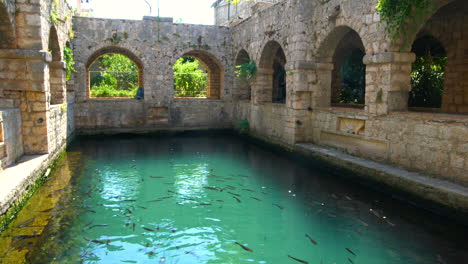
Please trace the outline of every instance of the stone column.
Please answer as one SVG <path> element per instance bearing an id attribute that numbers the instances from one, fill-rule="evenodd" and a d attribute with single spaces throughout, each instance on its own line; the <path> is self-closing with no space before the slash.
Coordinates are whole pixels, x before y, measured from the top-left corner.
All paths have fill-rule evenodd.
<path id="1" fill-rule="evenodd" d="M 363 60 L 366 65 L 366 95 L 365 99 L 366 107 L 366 111 L 371 114 L 380 115 L 385 115 L 392 111 L 407 111 L 408 107 L 408 94 L 411 88 L 410 76 L 412 64 L 415 59 L 415 53 L 386 52 L 373 55 L 366 55 Z"/>
<path id="2" fill-rule="evenodd" d="M 315 62 L 317 63 L 312 63 L 311 67 L 316 70 L 311 72 L 311 108 L 322 107 L 330 107 L 331 103 L 331 94 L 332 72 L 334 67 L 332 63 L 326 62 Z"/>
<path id="3" fill-rule="evenodd" d="M 65 102 L 66 94 L 66 63 L 62 61 L 54 61 L 49 64 L 50 70 L 50 86 L 51 100 L 50 104 L 62 104 Z"/>
<path id="4" fill-rule="evenodd" d="M 254 104 L 263 103 L 270 103 L 272 102 L 272 98 L 273 70 L 271 69 L 258 69 L 257 73 L 253 87 L 253 93 L 252 100 Z"/>
<path id="5" fill-rule="evenodd" d="M 49 64 L 51 57 L 51 53 L 35 50 L 0 50 L 0 65 L 7 65 L 2 70 L 2 75 L 0 78 L 0 89 L 4 94 L 11 95 L 18 95 L 18 99 L 14 96 L 13 100 L 17 100 L 21 110 L 22 122 L 22 129 L 24 149 L 25 154 L 43 154 L 49 152 L 49 145 L 47 133 L 47 127 L 50 96 L 49 93 Z"/>

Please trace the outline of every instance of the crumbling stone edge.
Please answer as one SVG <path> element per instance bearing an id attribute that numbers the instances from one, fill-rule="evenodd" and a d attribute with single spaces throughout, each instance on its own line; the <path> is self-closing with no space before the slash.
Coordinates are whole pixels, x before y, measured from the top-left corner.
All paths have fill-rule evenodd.
<path id="1" fill-rule="evenodd" d="M 32 171 L 17 190 L 15 190 L 11 200 L 6 203 L 5 207 L 6 207 L 5 211 L 1 212 L 0 219 L 0 234 L 7 229 L 10 223 L 15 219 L 17 215 L 26 204 L 28 201 L 47 180 L 49 176 L 53 174 L 57 165 L 65 156 L 67 147 L 76 135 L 72 135 L 67 142 L 62 145 L 54 154 L 49 156 L 40 166 Z M 50 172 L 46 175 L 49 168 Z"/>

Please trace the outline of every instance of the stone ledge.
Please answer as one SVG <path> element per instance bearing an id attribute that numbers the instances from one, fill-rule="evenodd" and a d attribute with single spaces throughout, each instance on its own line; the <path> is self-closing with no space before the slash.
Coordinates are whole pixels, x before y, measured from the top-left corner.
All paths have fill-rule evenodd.
<path id="1" fill-rule="evenodd" d="M 47 62 L 51 62 L 52 60 L 52 56 L 49 52 L 37 50 L 19 49 L 0 49 L 0 57 L 3 59 L 24 59 L 35 60 L 39 60 Z"/>
<path id="2" fill-rule="evenodd" d="M 312 144 L 303 143 L 296 144 L 294 149 L 306 155 L 309 155 L 319 159 L 324 160 L 335 166 L 348 169 L 356 173 L 357 175 L 401 191 L 414 196 L 424 201 L 433 203 L 461 213 L 462 217 L 468 217 L 468 188 L 454 183 L 433 178 L 414 172 L 410 172 L 400 168 L 360 158 L 332 149 L 321 147 Z M 427 208 L 431 210 L 434 208 Z"/>

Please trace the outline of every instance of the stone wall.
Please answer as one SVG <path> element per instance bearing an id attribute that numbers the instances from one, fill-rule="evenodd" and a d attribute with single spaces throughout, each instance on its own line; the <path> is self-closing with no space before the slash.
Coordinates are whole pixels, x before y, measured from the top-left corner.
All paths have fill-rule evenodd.
<path id="1" fill-rule="evenodd" d="M 408 93 L 411 89 L 410 80 L 411 65 L 415 57 L 403 42 L 391 43 L 375 10 L 376 0 L 352 1 L 348 0 L 314 1 L 284 1 L 258 13 L 232 28 L 232 49 L 233 59 L 243 48 L 258 64 L 258 74 L 252 85 L 252 101 L 236 101 L 232 111 L 233 119 L 248 119 L 252 133 L 282 144 L 290 145 L 301 141 L 336 148 L 357 156 L 392 164 L 468 186 L 467 148 L 468 140 L 468 116 L 408 112 Z M 444 15 L 437 14 L 431 19 L 420 21 L 416 28 L 440 33 L 451 32 L 445 35 L 447 40 L 452 41 L 448 48 L 449 59 L 446 82 L 445 103 L 457 101 L 456 109 L 465 109 L 464 97 L 466 78 L 462 76 L 466 66 L 464 32 L 459 31 L 466 26 L 466 2 L 458 1 L 437 1 L 438 6 L 450 8 L 451 17 L 444 20 Z M 360 109 L 332 106 L 333 83 L 337 81 L 334 72 L 333 56 L 343 43 L 356 43 L 356 39 L 347 37 L 351 31 L 356 32 L 364 47 L 365 55 L 363 61 L 366 65 L 366 84 L 365 107 Z M 268 53 L 270 41 L 278 42 L 286 53 L 287 89 L 286 105 L 278 105 L 258 99 L 260 95 L 268 100 L 271 89 L 271 69 L 265 66 L 263 55 Z M 407 37 L 414 40 L 419 32 L 410 32 Z M 439 112 L 456 112 L 444 107 Z M 459 8 L 449 7 L 448 3 L 455 3 Z M 243 89 L 239 84 L 232 90 Z"/>
<path id="2" fill-rule="evenodd" d="M 230 26 L 236 24 L 258 12 L 275 4 L 282 0 L 259 0 L 241 1 L 237 4 L 231 4 L 223 0 L 219 0 L 221 1 L 217 1 L 212 5 L 215 9 L 215 25 L 226 26 Z"/>
<path id="3" fill-rule="evenodd" d="M 163 18 L 145 17 L 142 21 L 120 20 L 111 20 L 79 17 L 74 20 L 76 36 L 73 42 L 77 72 L 74 76 L 74 88 L 76 95 L 75 119 L 77 128 L 81 131 L 99 129 L 106 131 L 125 131 L 131 129 L 145 131 L 178 127 L 182 128 L 197 127 L 224 127 L 231 123 L 229 117 L 223 109 L 223 101 L 231 99 L 232 63 L 229 53 L 230 34 L 228 28 L 223 27 L 180 24 L 173 24 L 171 18 Z M 102 99 L 90 98 L 89 91 L 87 69 L 92 62 L 100 56 L 109 52 L 113 52 L 125 55 L 134 61 L 140 69 L 140 82 L 145 92 L 144 99 L 140 100 L 132 99 Z M 172 67 L 175 61 L 183 55 L 193 56 L 205 63 L 211 70 L 209 99 L 175 99 L 174 95 Z M 120 41 L 112 41 L 112 30 L 116 30 Z"/>
<path id="4" fill-rule="evenodd" d="M 0 112 L 1 126 L 3 134 L 2 135 L 2 139 L 0 143 L 2 153 L 0 153 L 2 167 L 13 163 L 17 161 L 24 153 L 22 141 L 21 126 L 22 128 L 21 119 L 21 113 L 19 109 L 1 109 Z"/>

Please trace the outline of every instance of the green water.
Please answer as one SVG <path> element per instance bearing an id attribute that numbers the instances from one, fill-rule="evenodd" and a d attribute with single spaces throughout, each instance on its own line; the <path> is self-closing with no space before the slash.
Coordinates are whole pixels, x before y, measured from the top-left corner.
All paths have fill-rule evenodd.
<path id="1" fill-rule="evenodd" d="M 384 195 L 369 191 L 307 164 L 229 136 L 198 136 L 194 137 L 176 137 L 82 138 L 69 150 L 81 157 L 80 165 L 74 169 L 70 185 L 65 189 L 44 232 L 27 255 L 29 263 L 273 263 L 299 263 L 295 258 L 311 263 L 324 264 L 357 263 L 361 264 L 468 263 L 467 230 L 454 224 L 445 224 L 435 216 L 400 203 Z"/>

